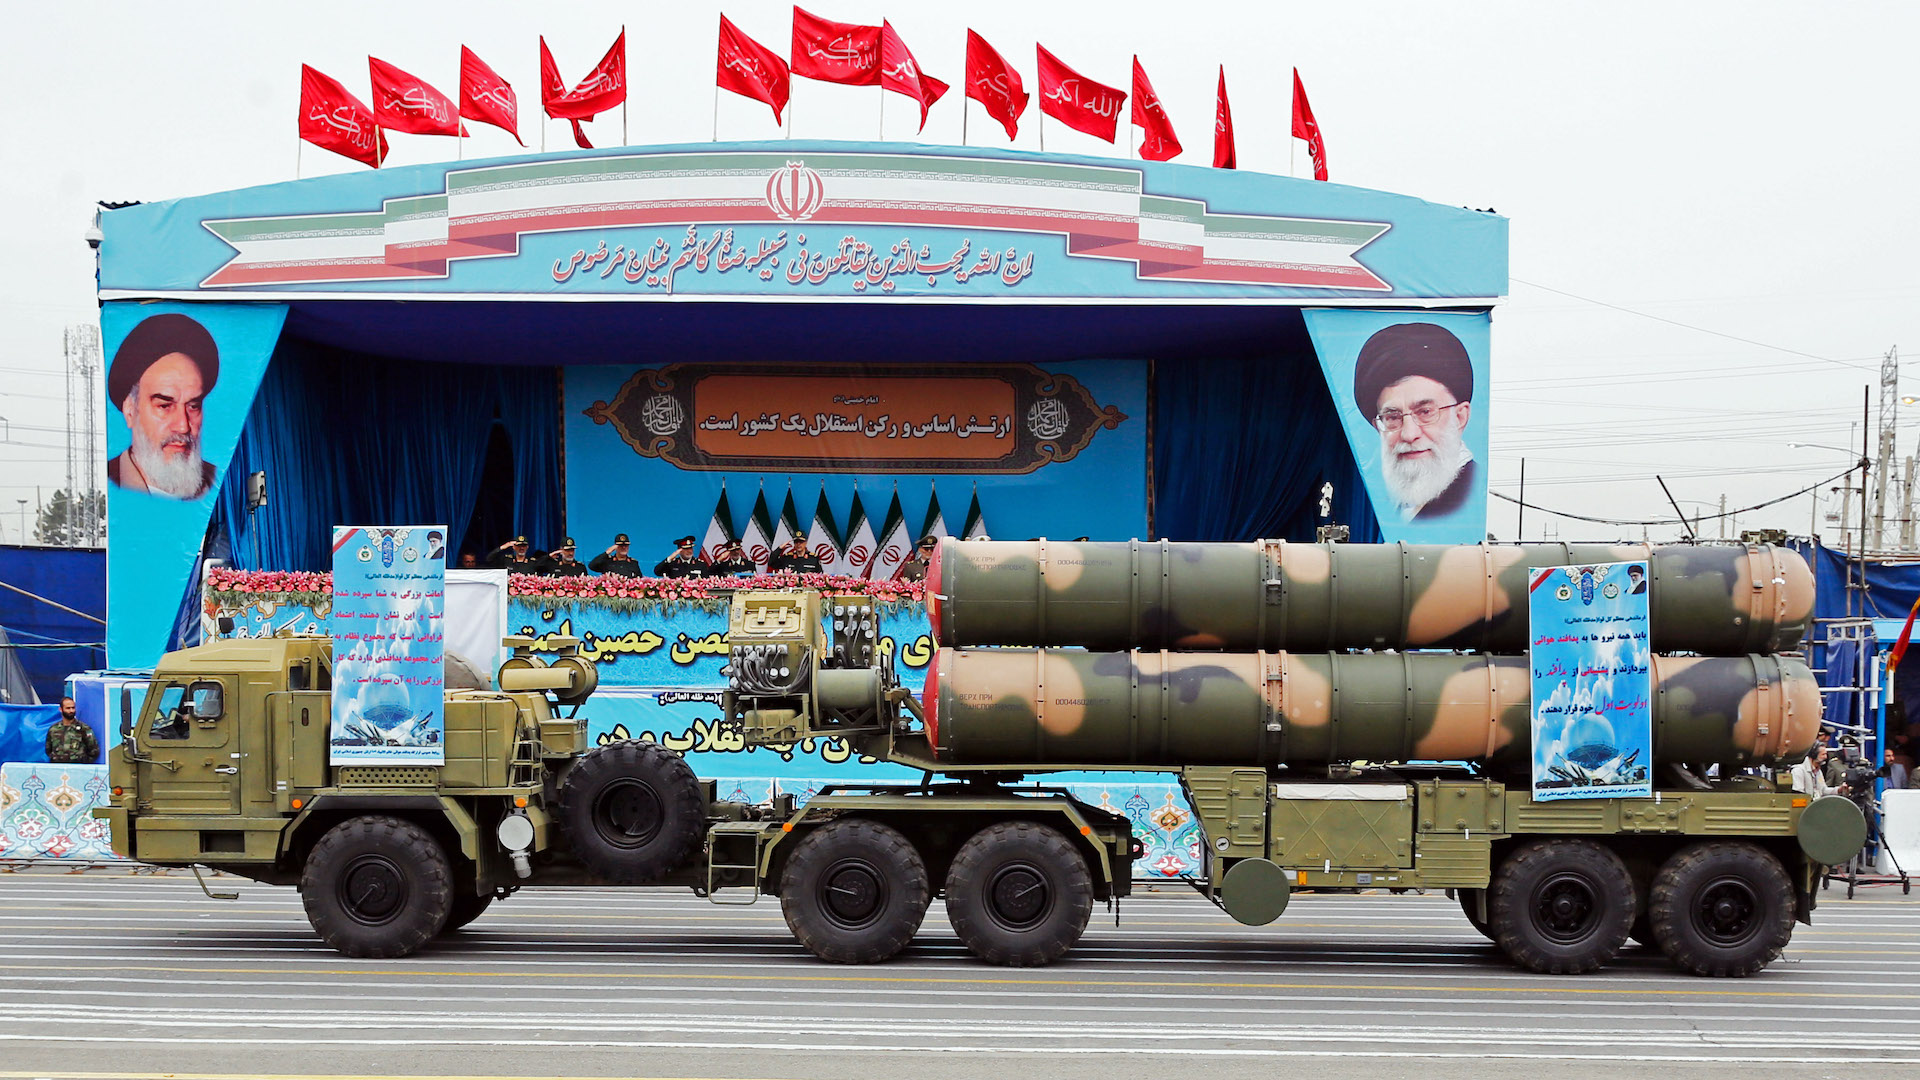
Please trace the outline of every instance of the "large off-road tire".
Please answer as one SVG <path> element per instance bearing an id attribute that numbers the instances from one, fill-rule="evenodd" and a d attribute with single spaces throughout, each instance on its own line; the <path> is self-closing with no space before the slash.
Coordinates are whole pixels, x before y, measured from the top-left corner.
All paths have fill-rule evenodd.
<path id="1" fill-rule="evenodd" d="M 1067 953 L 1084 933 L 1092 909 L 1093 891 L 1087 863 L 1080 851 L 1058 831 L 1036 823 L 1020 821 L 991 825 L 977 833 L 960 848 L 952 862 L 945 889 L 949 920 L 963 943 L 979 958 L 993 964 L 1018 967 L 1045 965 Z"/>
<path id="2" fill-rule="evenodd" d="M 446 934 L 461 929 L 482 915 L 490 906 L 494 898 L 491 894 L 483 895 L 474 895 L 468 887 L 463 887 L 455 889 L 447 921 L 439 933 Z"/>
<path id="3" fill-rule="evenodd" d="M 1479 897 L 1484 890 L 1474 889 L 1457 889 L 1457 897 L 1466 918 L 1476 931 L 1490 940 L 1494 940 L 1494 935 L 1488 923 L 1479 916 Z"/>
<path id="4" fill-rule="evenodd" d="M 1774 856 L 1752 843 L 1720 841 L 1696 844 L 1677 853 L 1654 875 L 1649 911 L 1654 936 L 1660 948 L 1673 963 L 1692 974 L 1719 977 L 1744 977 L 1758 972 L 1779 956 L 1791 938 L 1796 909 L 1794 890 L 1788 875 Z"/>
<path id="5" fill-rule="evenodd" d="M 932 894 L 924 862 L 914 846 L 897 830 L 876 822 L 848 818 L 822 826 L 799 843 L 781 875 L 781 911 L 797 940 L 819 958 L 836 963 L 878 963 L 893 957 L 909 943 L 920 926 Z"/>
<path id="6" fill-rule="evenodd" d="M 1625 943 L 1635 912 L 1633 882 L 1625 865 L 1615 853 L 1590 840 L 1555 839 L 1534 841 L 1514 849 L 1494 873 L 1489 894 L 1489 921 L 1496 943 L 1522 968 L 1544 974 L 1577 974 L 1595 970 L 1613 958 Z"/>
<path id="7" fill-rule="evenodd" d="M 452 906 L 453 871 L 447 855 L 432 835 L 414 823 L 387 816 L 365 816 L 347 820 L 328 831 L 310 852 L 299 884 L 303 903 L 313 927 L 328 945 L 351 957 L 390 958 L 410 955 L 442 930 Z"/>
<path id="8" fill-rule="evenodd" d="M 699 781 L 684 760 L 673 751 L 652 742 L 628 741 L 603 746 L 581 757 L 568 772 L 560 788 L 560 821 L 575 855 L 583 866 L 604 879 L 619 884 L 646 884 L 684 865 L 700 845 L 706 822 Z"/>

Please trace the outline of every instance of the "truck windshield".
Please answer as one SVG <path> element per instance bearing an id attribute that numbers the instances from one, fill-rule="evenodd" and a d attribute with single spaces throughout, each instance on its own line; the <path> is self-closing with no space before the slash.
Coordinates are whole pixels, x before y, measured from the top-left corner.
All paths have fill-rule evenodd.
<path id="1" fill-rule="evenodd" d="M 155 740 L 171 740 L 184 738 L 189 734 L 191 704 L 185 701 L 183 686 L 172 683 L 163 689 L 159 697 L 149 737 Z"/>

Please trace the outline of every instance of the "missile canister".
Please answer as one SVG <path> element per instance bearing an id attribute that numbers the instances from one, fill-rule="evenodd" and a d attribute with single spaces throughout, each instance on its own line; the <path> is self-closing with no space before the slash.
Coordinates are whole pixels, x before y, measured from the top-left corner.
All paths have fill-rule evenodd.
<path id="1" fill-rule="evenodd" d="M 922 700 L 929 740 L 942 763 L 973 766 L 1062 764 L 1125 767 L 1322 765 L 1333 762 L 1478 761 L 1502 773 L 1524 773 L 1530 766 L 1530 695 L 1526 657 L 1430 653 L 1247 653 L 1089 652 L 1073 649 L 941 649 L 929 674 Z M 1799 761 L 1812 744 L 1822 711 L 1817 683 L 1806 665 L 1794 658 L 1756 655 L 1737 657 L 1653 657 L 1653 762 L 1719 762 L 1734 767 Z M 1610 763 L 1611 724 L 1600 713 L 1566 717 L 1564 733 L 1577 760 L 1596 769 Z"/>
<path id="2" fill-rule="evenodd" d="M 942 646 L 1001 645 L 1312 652 L 1375 648 L 1424 648 L 1516 653 L 1527 649 L 1527 568 L 1647 560 L 1652 646 L 1656 651 L 1731 656 L 1794 650 L 1813 615 L 1814 580 L 1806 561 L 1790 549 L 1767 545 L 1609 545 L 1441 546 L 1255 543 L 943 541 L 929 571 L 928 604 L 935 639 Z"/>

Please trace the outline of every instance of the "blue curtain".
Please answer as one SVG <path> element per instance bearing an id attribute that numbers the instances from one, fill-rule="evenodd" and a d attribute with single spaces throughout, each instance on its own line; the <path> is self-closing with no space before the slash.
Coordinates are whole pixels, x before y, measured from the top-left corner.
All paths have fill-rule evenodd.
<path id="1" fill-rule="evenodd" d="M 493 425 L 502 424 L 515 450 L 517 529 L 550 537 L 560 530 L 562 496 L 559 489 L 555 378 L 549 368 L 488 368 L 365 357 L 294 340 L 283 342 L 267 371 L 220 494 L 219 508 L 235 564 L 244 568 L 323 570 L 331 567 L 331 529 L 334 524 L 445 523 L 456 538 L 465 530 L 480 490 L 486 447 Z M 250 518 L 246 502 L 247 476 L 262 468 L 268 472 L 269 503 Z"/>
<path id="2" fill-rule="evenodd" d="M 1156 533 L 1162 538 L 1198 541 L 1243 541 L 1267 538 L 1312 542 L 1317 525 L 1333 522 L 1350 526 L 1352 543 L 1379 542 L 1382 533 L 1315 356 L 1301 331 L 1295 347 L 1274 355 L 1156 363 L 1154 378 L 1153 483 Z M 1331 519 L 1319 517 L 1320 489 L 1326 481 L 1335 485 Z"/>

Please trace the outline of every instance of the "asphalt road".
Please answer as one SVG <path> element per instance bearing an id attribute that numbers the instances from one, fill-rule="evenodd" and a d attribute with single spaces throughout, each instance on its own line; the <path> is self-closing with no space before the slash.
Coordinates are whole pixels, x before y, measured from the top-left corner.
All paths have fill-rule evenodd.
<path id="1" fill-rule="evenodd" d="M 937 903 L 914 947 L 890 964 L 865 969 L 820 965 L 791 940 L 774 900 L 729 910 L 675 891 L 554 889 L 524 892 L 412 959 L 356 962 L 325 949 L 311 934 L 294 891 L 242 883 L 235 903 L 206 899 L 189 876 L 36 869 L 0 878 L 0 1076 L 615 1076 L 753 1078 L 1140 1077 L 1199 1067 L 1213 1080 L 1310 1071 L 1446 1078 L 1530 1077 L 1578 1060 L 1580 1077 L 1727 1074 L 1772 1064 L 1807 1077 L 1912 1077 L 1920 1063 L 1920 899 L 1879 888 L 1850 901 L 1835 889 L 1781 961 L 1756 978 L 1724 982 L 1684 976 L 1634 947 L 1604 973 L 1576 978 L 1538 978 L 1511 968 L 1442 895 L 1298 896 L 1279 924 L 1244 929 L 1191 894 L 1165 892 L 1127 901 L 1119 928 L 1103 910 L 1068 961 L 1038 971 L 986 968 L 963 952 Z"/>

